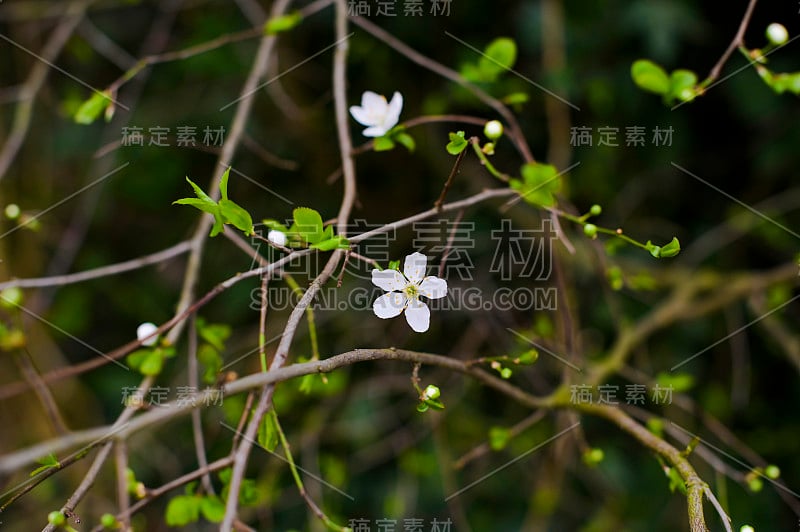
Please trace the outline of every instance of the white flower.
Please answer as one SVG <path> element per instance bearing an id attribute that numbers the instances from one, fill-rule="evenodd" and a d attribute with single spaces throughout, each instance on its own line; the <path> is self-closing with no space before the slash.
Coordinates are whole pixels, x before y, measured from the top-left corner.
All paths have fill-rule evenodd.
<path id="1" fill-rule="evenodd" d="M 772 23 L 767 26 L 766 35 L 768 39 L 772 44 L 776 45 L 780 45 L 786 43 L 789 37 L 787 29 L 782 24 L 776 23 Z"/>
<path id="2" fill-rule="evenodd" d="M 361 124 L 369 127 L 363 131 L 363 135 L 369 137 L 379 137 L 384 135 L 398 123 L 399 117 L 402 109 L 403 101 L 402 95 L 398 92 L 394 92 L 391 102 L 387 102 L 386 98 L 382 95 L 377 94 L 371 91 L 365 91 L 362 96 L 361 106 L 351 106 L 350 111 L 354 119 Z"/>
<path id="3" fill-rule="evenodd" d="M 157 340 L 157 336 L 151 336 L 158 328 L 155 324 L 149 322 L 145 322 L 138 326 L 137 331 L 137 339 L 142 340 L 150 336 L 150 338 L 142 342 L 142 345 L 147 346 L 151 346 L 155 344 Z"/>
<path id="4" fill-rule="evenodd" d="M 287 240 L 286 234 L 281 231 L 277 230 L 271 230 L 268 232 L 267 239 L 271 242 L 279 246 L 285 247 Z"/>
<path id="5" fill-rule="evenodd" d="M 444 298 L 447 293 L 447 284 L 445 280 L 434 276 L 424 277 L 427 260 L 426 256 L 416 252 L 406 257 L 402 274 L 394 269 L 384 270 L 372 269 L 372 283 L 388 292 L 377 298 L 373 304 L 373 310 L 378 317 L 384 319 L 395 317 L 405 310 L 405 316 L 408 323 L 414 331 L 420 332 L 428 331 L 430 319 L 430 311 L 427 305 L 419 299 L 420 295 L 432 299 Z"/>

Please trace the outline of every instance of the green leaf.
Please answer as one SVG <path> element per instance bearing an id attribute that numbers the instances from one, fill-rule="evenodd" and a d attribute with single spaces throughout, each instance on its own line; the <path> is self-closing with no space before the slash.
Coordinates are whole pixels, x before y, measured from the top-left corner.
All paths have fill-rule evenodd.
<path id="1" fill-rule="evenodd" d="M 694 385 L 694 378 L 691 374 L 681 373 L 659 373 L 656 378 L 657 384 L 662 388 L 672 388 L 674 392 L 679 393 L 689 391 Z"/>
<path id="2" fill-rule="evenodd" d="M 502 100 L 505 104 L 514 106 L 518 106 L 528 102 L 529 100 L 529 94 L 522 92 L 516 92 L 505 96 Z"/>
<path id="3" fill-rule="evenodd" d="M 74 117 L 74 121 L 79 124 L 86 125 L 92 124 L 99 116 L 112 102 L 109 91 L 103 92 L 94 92 L 91 97 L 82 104 L 75 113 Z"/>
<path id="4" fill-rule="evenodd" d="M 217 496 L 210 495 L 201 499 L 200 510 L 204 518 L 210 522 L 215 523 L 220 523 L 224 519 L 225 513 L 225 503 Z"/>
<path id="5" fill-rule="evenodd" d="M 192 181 L 187 176 L 186 181 L 190 184 L 194 191 L 196 196 L 205 202 L 211 204 L 216 204 L 216 202 L 202 190 L 203 189 Z"/>
<path id="6" fill-rule="evenodd" d="M 139 371 L 141 366 L 145 359 L 149 356 L 153 349 L 139 349 L 127 355 L 126 359 L 128 366 L 137 371 Z"/>
<path id="7" fill-rule="evenodd" d="M 290 30 L 299 24 L 303 19 L 302 15 L 297 11 L 290 13 L 270 19 L 265 23 L 264 30 L 264 35 L 273 35 L 281 32 L 285 32 Z"/>
<path id="8" fill-rule="evenodd" d="M 264 417 L 258 431 L 258 443 L 272 453 L 276 448 L 279 442 L 279 436 L 277 424 L 277 418 L 272 409 Z"/>
<path id="9" fill-rule="evenodd" d="M 142 362 L 138 370 L 144 375 L 149 376 L 154 376 L 159 374 L 163 368 L 164 358 L 162 352 L 156 349 L 150 352 L 146 358 Z"/>
<path id="10" fill-rule="evenodd" d="M 395 134 L 394 140 L 395 140 L 406 148 L 410 152 L 414 152 L 416 147 L 415 141 L 412 136 L 407 133 L 402 132 Z"/>
<path id="11" fill-rule="evenodd" d="M 198 349 L 197 357 L 199 362 L 205 367 L 202 376 L 203 382 L 210 384 L 214 383 L 222 366 L 222 358 L 217 350 L 211 344 L 202 344 Z"/>
<path id="12" fill-rule="evenodd" d="M 680 251 L 680 244 L 677 238 L 673 237 L 672 241 L 662 247 L 654 244 L 648 240 L 645 245 L 647 249 L 654 258 L 668 258 L 676 256 Z"/>
<path id="13" fill-rule="evenodd" d="M 184 526 L 190 523 L 197 521 L 199 517 L 200 503 L 201 499 L 197 497 L 184 495 L 173 498 L 168 504 L 165 515 L 165 521 L 168 526 Z"/>
<path id="14" fill-rule="evenodd" d="M 254 227 L 251 215 L 243 208 L 231 200 L 222 198 L 219 203 L 219 207 L 220 213 L 224 219 L 225 223 L 230 223 L 243 232 L 247 236 L 252 235 L 254 231 Z"/>
<path id="15" fill-rule="evenodd" d="M 322 251 L 329 251 L 335 249 L 349 249 L 349 239 L 339 236 L 329 239 L 323 241 L 319 243 L 309 246 L 314 249 L 318 249 Z"/>
<path id="16" fill-rule="evenodd" d="M 280 231 L 284 233 L 288 233 L 289 229 L 283 224 L 273 219 L 263 219 L 262 222 L 269 230 L 276 230 Z"/>
<path id="17" fill-rule="evenodd" d="M 320 242 L 323 238 L 323 222 L 321 216 L 316 210 L 305 207 L 299 207 L 293 210 L 294 223 L 296 230 L 304 240 L 310 244 L 315 244 Z"/>
<path id="18" fill-rule="evenodd" d="M 219 471 L 218 476 L 223 485 L 228 485 L 232 477 L 232 467 L 227 467 Z"/>
<path id="19" fill-rule="evenodd" d="M 533 205 L 549 207 L 554 205 L 556 201 L 553 195 L 560 188 L 561 182 L 560 176 L 554 166 L 540 163 L 527 163 L 521 167 L 522 180 L 516 179 L 512 179 L 509 183 L 512 189 L 517 190 L 520 194 L 523 200 Z"/>
<path id="20" fill-rule="evenodd" d="M 527 365 L 531 365 L 535 363 L 539 357 L 539 352 L 535 349 L 530 349 L 517 357 L 514 361 L 516 364 Z"/>
<path id="21" fill-rule="evenodd" d="M 195 207 L 202 211 L 212 214 L 216 216 L 219 214 L 219 208 L 217 204 L 212 202 L 210 203 L 202 199 L 194 198 L 184 198 L 182 199 L 176 200 L 173 204 L 187 205 Z"/>
<path id="22" fill-rule="evenodd" d="M 517 47 L 515 43 L 512 39 L 505 37 L 501 37 L 496 39 L 489 44 L 484 51 L 484 55 L 479 60 L 478 67 L 483 78 L 487 81 L 494 81 L 499 75 L 513 67 L 516 61 L 517 55 Z"/>
<path id="23" fill-rule="evenodd" d="M 694 99 L 696 95 L 695 88 L 698 80 L 696 74 L 689 70 L 679 69 L 672 72 L 670 78 L 670 98 L 682 101 L 690 101 Z"/>
<path id="24" fill-rule="evenodd" d="M 228 183 L 231 167 L 228 167 L 223 174 L 220 181 L 219 188 L 221 195 L 222 199 L 228 199 Z"/>
<path id="25" fill-rule="evenodd" d="M 670 481 L 669 486 L 670 492 L 674 492 L 676 489 L 686 496 L 687 493 L 687 489 L 685 484 L 682 478 L 678 472 L 674 468 L 670 467 L 666 473 Z"/>
<path id="26" fill-rule="evenodd" d="M 31 472 L 29 476 L 31 477 L 35 476 L 41 472 L 51 468 L 58 467 L 60 466 L 60 464 L 56 457 L 52 452 L 46 456 L 37 460 L 37 464 L 38 463 L 42 465 Z"/>
<path id="27" fill-rule="evenodd" d="M 201 338 L 213 346 L 219 351 L 224 351 L 225 348 L 224 343 L 231 334 L 231 327 L 226 324 L 206 324 L 205 321 L 198 320 L 197 324 L 198 328 L 198 332 Z"/>
<path id="28" fill-rule="evenodd" d="M 631 68 L 631 75 L 633 80 L 641 89 L 658 94 L 666 94 L 670 89 L 670 79 L 666 72 L 663 68 L 651 61 L 645 59 L 641 59 L 634 62 Z"/>
<path id="29" fill-rule="evenodd" d="M 391 150 L 395 147 L 395 143 L 390 137 L 386 136 L 381 136 L 375 138 L 373 142 L 373 148 L 375 152 L 387 151 Z"/>
<path id="30" fill-rule="evenodd" d="M 456 133 L 449 133 L 449 137 L 450 141 L 446 147 L 447 151 L 452 155 L 458 155 L 467 147 L 468 143 L 465 137 L 465 131 L 459 131 Z"/>
<path id="31" fill-rule="evenodd" d="M 505 448 L 511 436 L 510 432 L 507 428 L 496 426 L 490 428 L 489 433 L 489 444 L 492 450 L 499 451 Z"/>
<path id="32" fill-rule="evenodd" d="M 212 214 L 215 220 L 211 231 L 210 236 L 215 236 L 220 233 L 223 229 L 224 220 L 219 207 L 215 201 L 210 197 L 196 184 L 186 177 L 187 182 L 191 185 L 198 199 L 186 198 L 177 200 L 172 204 L 178 204 L 194 206 L 204 212 Z"/>
<path id="33" fill-rule="evenodd" d="M 672 237 L 674 238 L 666 245 L 662 246 L 660 256 L 662 258 L 670 258 L 676 256 L 681 250 L 679 241 L 676 237 Z"/>

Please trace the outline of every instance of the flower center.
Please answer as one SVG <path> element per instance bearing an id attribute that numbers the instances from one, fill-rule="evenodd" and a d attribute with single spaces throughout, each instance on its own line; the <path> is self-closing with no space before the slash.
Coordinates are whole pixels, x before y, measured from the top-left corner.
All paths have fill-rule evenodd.
<path id="1" fill-rule="evenodd" d="M 419 289 L 417 285 L 412 283 L 410 283 L 403 289 L 403 293 L 407 296 L 407 298 L 412 300 L 419 298 Z"/>

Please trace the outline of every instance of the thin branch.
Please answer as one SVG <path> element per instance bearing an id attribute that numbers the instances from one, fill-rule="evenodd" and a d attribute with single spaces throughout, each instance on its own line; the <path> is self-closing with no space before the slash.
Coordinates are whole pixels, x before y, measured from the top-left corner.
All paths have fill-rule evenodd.
<path id="1" fill-rule="evenodd" d="M 40 278 L 16 279 L 0 283 L 0 290 L 12 287 L 27 288 L 62 286 L 115 275 L 142 268 L 146 266 L 163 262 L 188 251 L 191 247 L 190 242 L 184 241 L 162 251 L 120 263 L 96 268 L 82 272 L 64 275 Z"/>
<path id="2" fill-rule="evenodd" d="M 3 179 L 19 151 L 30 127 L 35 99 L 41 89 L 52 67 L 52 62 L 56 59 L 79 24 L 92 0 L 81 0 L 70 4 L 60 21 L 40 53 L 20 93 L 20 100 L 16 107 L 12 128 L 0 153 L 0 182 Z M 0 33 L 0 37 L 16 46 L 18 45 Z"/>
<path id="3" fill-rule="evenodd" d="M 707 85 L 717 79 L 724 65 L 730 57 L 733 52 L 739 47 L 743 45 L 744 35 L 749 24 L 755 7 L 758 0 L 750 0 L 742 20 L 736 33 L 733 39 L 726 50 L 718 61 L 711 70 L 706 80 L 702 84 Z"/>

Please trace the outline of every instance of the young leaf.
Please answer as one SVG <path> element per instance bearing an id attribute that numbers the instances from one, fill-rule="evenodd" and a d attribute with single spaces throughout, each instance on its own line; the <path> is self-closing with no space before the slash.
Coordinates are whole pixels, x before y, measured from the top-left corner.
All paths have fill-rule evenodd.
<path id="1" fill-rule="evenodd" d="M 406 148 L 410 152 L 414 152 L 416 145 L 414 140 L 412 136 L 404 132 L 400 132 L 395 135 L 395 140 Z"/>
<path id="2" fill-rule="evenodd" d="M 299 207 L 293 210 L 293 216 L 297 232 L 299 233 L 304 240 L 310 244 L 315 244 L 321 242 L 323 235 L 323 222 L 319 213 L 312 209 L 304 207 Z"/>
<path id="3" fill-rule="evenodd" d="M 694 88 L 697 83 L 697 77 L 695 73 L 689 70 L 679 69 L 672 72 L 670 78 L 670 91 L 669 89 L 670 98 L 682 101 L 691 101 L 696 95 Z"/>
<path id="4" fill-rule="evenodd" d="M 450 141 L 446 147 L 447 151 L 452 155 L 458 155 L 467 147 L 468 143 L 465 137 L 465 131 L 459 131 L 456 133 L 449 133 L 449 137 Z"/>
<path id="5" fill-rule="evenodd" d="M 336 236 L 336 237 L 329 239 L 323 241 L 316 244 L 309 246 L 314 249 L 318 249 L 321 251 L 328 251 L 336 249 L 349 249 L 349 243 L 348 239 L 340 236 Z"/>
<path id="6" fill-rule="evenodd" d="M 228 192 L 227 188 L 231 167 L 228 167 L 223 174 L 220 181 L 219 188 L 221 194 L 221 198 L 228 199 Z"/>
<path id="7" fill-rule="evenodd" d="M 273 452 L 279 443 L 279 437 L 277 425 L 277 417 L 272 409 L 263 419 L 258 431 L 258 443 L 268 451 Z"/>
<path id="8" fill-rule="evenodd" d="M 490 428 L 489 433 L 489 444 L 491 449 L 495 451 L 499 451 L 505 448 L 511 436 L 510 432 L 507 428 L 496 426 Z"/>
<path id="9" fill-rule="evenodd" d="M 168 526 L 185 526 L 198 520 L 199 516 L 200 504 L 201 499 L 195 496 L 180 495 L 174 498 L 168 504 L 165 515 L 165 521 Z"/>
<path id="10" fill-rule="evenodd" d="M 233 225 L 240 230 L 247 236 L 252 235 L 254 231 L 254 227 L 251 215 L 243 208 L 231 200 L 223 198 L 219 203 L 219 211 L 225 222 Z"/>
<path id="11" fill-rule="evenodd" d="M 385 151 L 390 151 L 395 147 L 395 143 L 392 139 L 387 136 L 383 136 L 379 137 L 376 137 L 373 142 L 373 147 L 374 151 L 378 152 Z"/>
<path id="12" fill-rule="evenodd" d="M 74 116 L 74 121 L 79 124 L 86 125 L 92 124 L 99 116 L 112 102 L 109 92 L 94 92 L 91 97 L 82 104 L 77 110 Z"/>
<path id="13" fill-rule="evenodd" d="M 651 61 L 645 59 L 641 59 L 634 62 L 631 68 L 631 76 L 636 85 L 644 90 L 658 94 L 665 95 L 670 89 L 670 79 L 663 68 Z"/>
<path id="14" fill-rule="evenodd" d="M 224 519 L 225 511 L 225 503 L 217 496 L 210 495 L 201 499 L 200 510 L 204 518 L 210 522 L 215 523 L 220 523 Z"/>
<path id="15" fill-rule="evenodd" d="M 61 465 L 54 454 L 51 453 L 44 457 L 36 461 L 42 465 L 35 469 L 30 473 L 29 477 L 33 477 L 41 472 L 51 468 L 58 467 Z"/>
<path id="16" fill-rule="evenodd" d="M 560 187 L 561 181 L 555 166 L 539 163 L 527 163 L 520 168 L 523 180 L 513 179 L 509 183 L 512 189 L 517 190 L 520 194 L 523 200 L 531 204 L 548 207 L 555 205 L 555 198 L 553 195 Z"/>
<path id="17" fill-rule="evenodd" d="M 511 38 L 502 37 L 496 39 L 489 44 L 484 51 L 484 55 L 479 60 L 478 66 L 483 78 L 487 81 L 495 81 L 498 76 L 504 72 L 512 68 L 516 61 L 517 53 L 517 47 L 515 42 Z"/>
<path id="18" fill-rule="evenodd" d="M 208 384 L 213 384 L 216 380 L 218 374 L 222 366 L 222 359 L 218 351 L 211 344 L 202 344 L 198 349 L 197 356 L 200 363 L 203 364 L 204 370 L 202 376 L 202 381 Z"/>
<path id="19" fill-rule="evenodd" d="M 161 371 L 163 367 L 164 359 L 162 352 L 157 349 L 150 352 L 141 363 L 139 370 L 143 375 L 152 376 L 158 375 Z"/>
<path id="20" fill-rule="evenodd" d="M 273 35 L 281 32 L 285 32 L 290 30 L 299 24 L 303 19 L 302 15 L 297 11 L 270 19 L 267 21 L 264 27 L 264 33 L 267 35 Z"/>
<path id="21" fill-rule="evenodd" d="M 213 346 L 219 351 L 224 351 L 225 348 L 224 343 L 231 333 L 231 327 L 226 324 L 207 324 L 203 321 L 198 320 L 198 331 L 201 338 Z"/>

